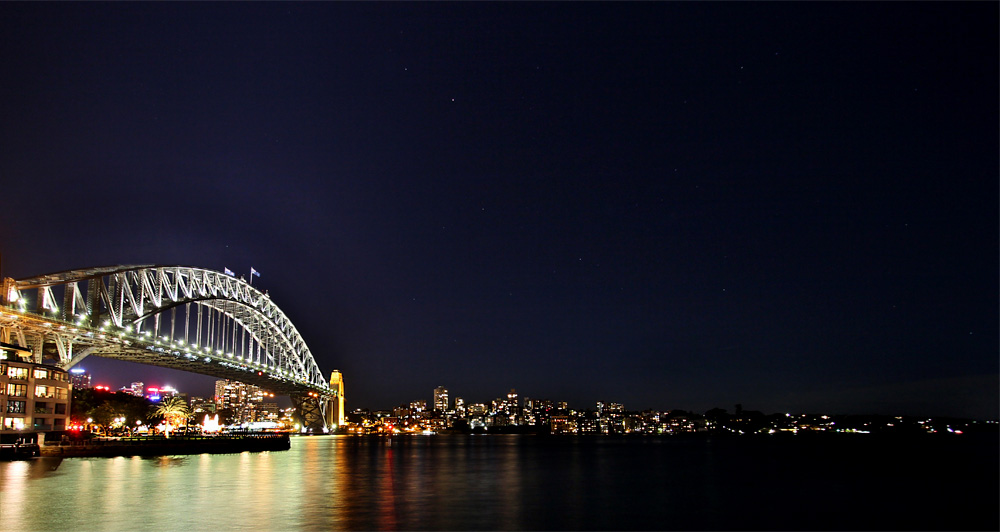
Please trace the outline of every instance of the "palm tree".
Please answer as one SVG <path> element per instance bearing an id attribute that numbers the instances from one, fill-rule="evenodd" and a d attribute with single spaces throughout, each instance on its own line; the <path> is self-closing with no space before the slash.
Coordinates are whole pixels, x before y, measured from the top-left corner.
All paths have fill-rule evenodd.
<path id="1" fill-rule="evenodd" d="M 163 416 L 166 422 L 166 437 L 169 437 L 169 428 L 172 421 L 178 418 L 187 418 L 190 414 L 190 409 L 186 402 L 180 397 L 173 396 L 165 399 L 156 407 L 153 413 L 158 416 Z"/>

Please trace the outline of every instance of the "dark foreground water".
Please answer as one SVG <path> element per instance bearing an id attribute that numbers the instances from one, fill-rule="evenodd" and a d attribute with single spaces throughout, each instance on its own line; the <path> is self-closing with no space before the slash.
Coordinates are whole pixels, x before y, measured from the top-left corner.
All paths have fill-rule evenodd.
<path id="1" fill-rule="evenodd" d="M 0 463 L 0 530 L 165 530 L 557 530 L 854 529 L 955 530 L 1000 528 L 1000 467 L 996 437 L 958 437 L 893 440 L 860 435 L 814 438 L 622 438 L 438 435 L 385 439 L 329 436 L 293 438 L 291 451 L 150 458 L 72 458 Z"/>

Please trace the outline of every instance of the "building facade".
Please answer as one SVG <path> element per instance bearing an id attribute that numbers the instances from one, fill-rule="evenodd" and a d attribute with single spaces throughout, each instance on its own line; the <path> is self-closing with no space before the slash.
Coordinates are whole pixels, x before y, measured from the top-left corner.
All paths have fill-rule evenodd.
<path id="1" fill-rule="evenodd" d="M 440 386 L 434 389 L 433 402 L 434 400 L 434 410 L 441 412 L 447 412 L 449 409 L 449 394 L 447 389 L 443 386 Z"/>
<path id="2" fill-rule="evenodd" d="M 66 430 L 69 418 L 72 389 L 68 373 L 58 367 L 31 362 L 31 351 L 8 344 L 0 344 L 0 433 L 14 433 L 26 431 L 55 431 Z"/>
<path id="3" fill-rule="evenodd" d="M 232 380 L 217 380 L 215 388 L 215 402 L 217 406 L 217 411 L 228 410 L 231 416 L 229 423 L 244 423 L 258 421 L 262 421 L 264 400 L 268 398 L 273 398 L 274 394 L 265 392 L 259 387 Z"/>

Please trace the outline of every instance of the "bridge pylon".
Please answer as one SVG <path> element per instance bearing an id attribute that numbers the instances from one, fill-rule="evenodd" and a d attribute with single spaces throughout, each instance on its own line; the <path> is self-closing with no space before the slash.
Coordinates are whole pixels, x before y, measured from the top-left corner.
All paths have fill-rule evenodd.
<path id="1" fill-rule="evenodd" d="M 305 431 L 317 434 L 322 434 L 328 431 L 327 419 L 329 410 L 332 408 L 332 401 L 330 397 L 314 392 L 309 392 L 305 394 L 294 394 L 289 396 L 295 408 L 295 412 L 296 421 Z"/>

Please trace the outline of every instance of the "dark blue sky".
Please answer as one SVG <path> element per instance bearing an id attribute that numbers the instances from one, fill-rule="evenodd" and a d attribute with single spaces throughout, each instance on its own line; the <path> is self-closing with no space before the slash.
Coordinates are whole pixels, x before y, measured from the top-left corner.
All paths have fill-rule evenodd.
<path id="1" fill-rule="evenodd" d="M 256 281 L 297 325 L 324 371 L 345 372 L 350 407 L 383 408 L 429 396 L 439 384 L 471 402 L 488 401 L 514 387 L 524 396 L 568 401 L 581 409 L 598 400 L 623 402 L 628 409 L 743 407 L 758 410 L 941 414 L 998 417 L 998 327 L 998 3 L 715 3 L 0 3 L 0 162 L 3 275 L 13 277 L 114 263 L 177 264 L 263 273 Z M 86 360 L 111 385 L 161 379 L 164 370 Z M 169 377 L 207 395 L 209 378 Z"/>

